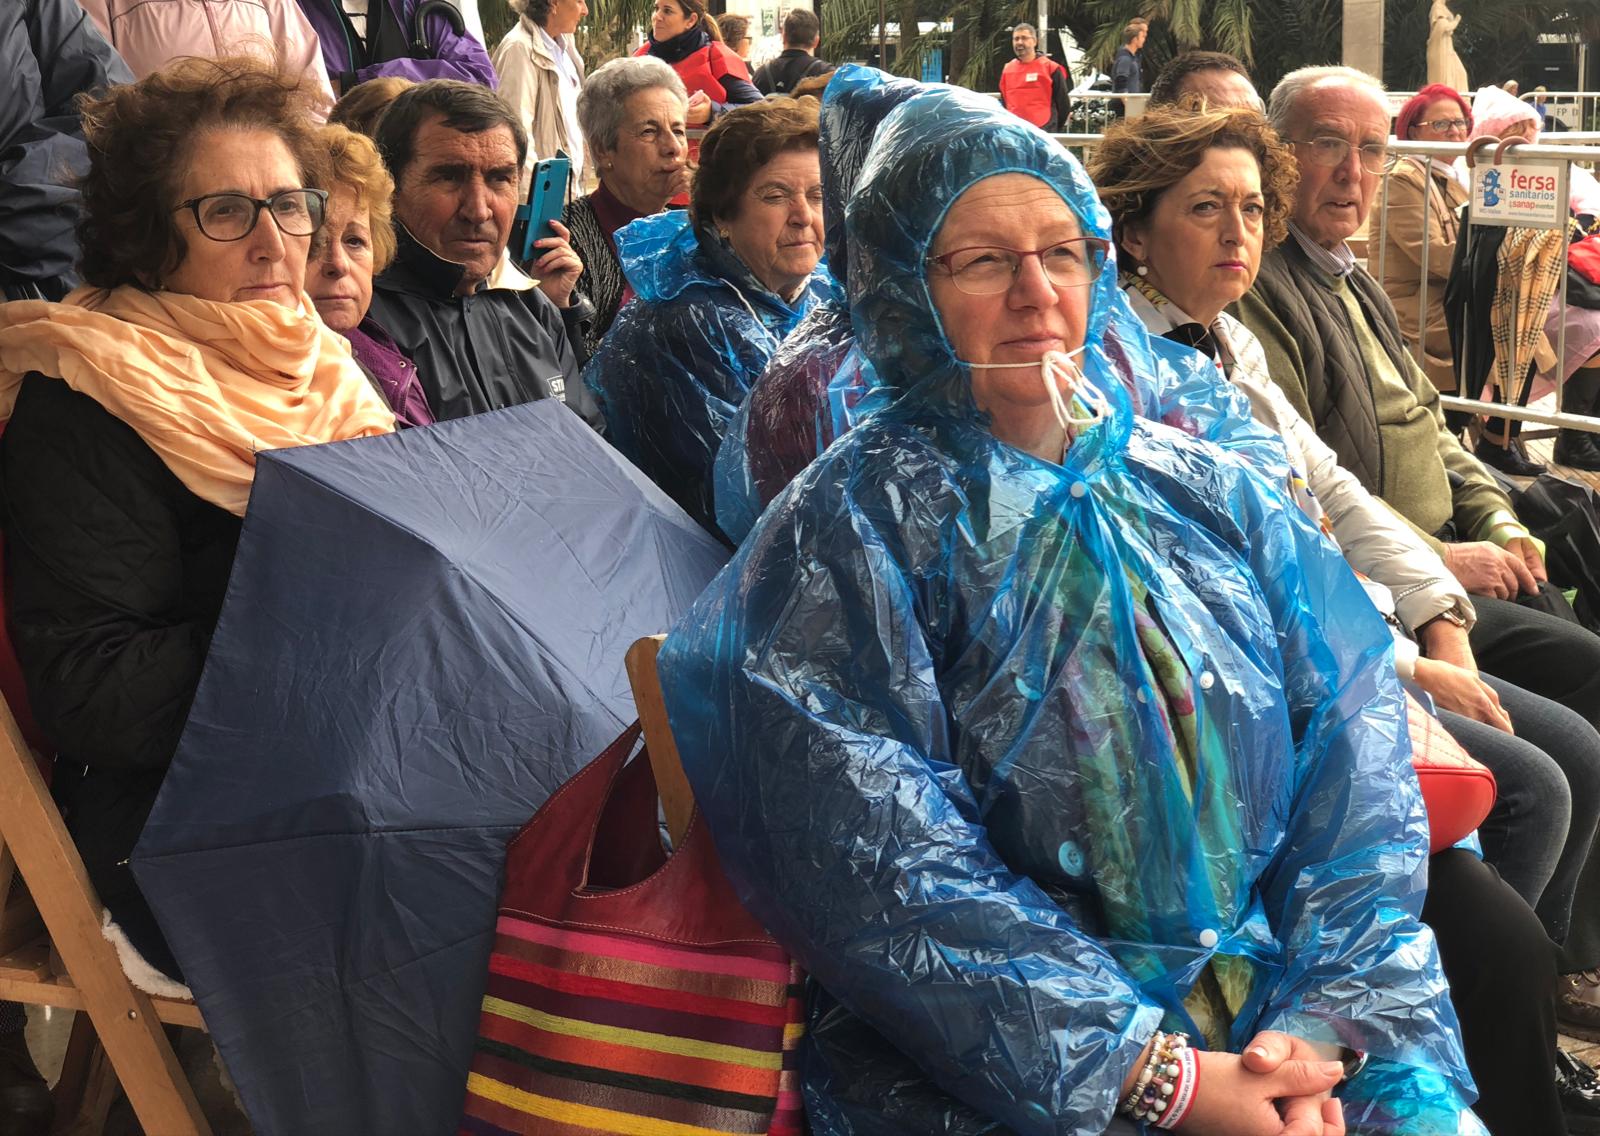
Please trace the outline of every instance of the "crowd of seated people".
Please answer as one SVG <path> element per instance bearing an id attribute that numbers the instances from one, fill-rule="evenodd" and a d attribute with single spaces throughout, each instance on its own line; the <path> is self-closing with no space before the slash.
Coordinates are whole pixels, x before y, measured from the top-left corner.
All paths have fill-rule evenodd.
<path id="1" fill-rule="evenodd" d="M 150 48 L 180 8 L 99 1 L 67 29 L 98 67 L 81 104 L 77 245 L 39 239 L 37 264 L 1 260 L 11 303 L 0 308 L 0 450 L 9 620 L 33 708 L 57 758 L 57 793 L 130 969 L 154 989 L 183 976 L 126 864 L 180 735 L 218 614 L 259 451 L 412 430 L 544 398 L 562 400 L 736 556 L 667 641 L 661 672 L 686 769 L 733 883 L 817 983 L 806 1092 L 815 1132 L 1132 1132 L 1140 1121 L 1229 1136 L 1600 1131 L 1600 1084 L 1556 1047 L 1557 1030 L 1600 1040 L 1600 638 L 1555 605 L 1540 544 L 1440 410 L 1432 315 L 1421 366 L 1407 224 L 1436 226 L 1430 272 L 1449 274 L 1450 202 L 1460 185 L 1422 163 L 1390 177 L 1390 269 L 1381 285 L 1351 252 L 1390 165 L 1387 97 L 1375 78 L 1340 66 L 1294 71 L 1263 102 L 1236 59 L 1189 52 L 1155 80 L 1149 112 L 1113 126 L 1088 166 L 984 96 L 854 69 L 763 99 L 699 0 L 660 0 L 646 47 L 587 73 L 572 41 L 584 0 L 529 0 L 495 57 L 436 10 L 426 22 L 434 57 L 411 55 L 412 0 L 282 3 L 273 49 L 242 57 L 187 40 L 124 69 L 96 27 Z M 1499 799 L 1473 840 L 1431 853 L 1406 722 L 1436 724 L 1497 775 Z M 559 149 L 574 161 L 566 210 L 519 264 L 511 240 L 532 164 Z M 1460 97 L 1435 90 L 1402 114 L 1402 137 L 1457 138 Z M 4 1068 L 35 1085 L 14 1007 L 0 1005 L 0 1112 L 10 1107 Z M 8 203 L 42 173 L 0 165 L 0 252 L 10 248 Z M 64 98 L 41 90 L 38 119 Z"/>

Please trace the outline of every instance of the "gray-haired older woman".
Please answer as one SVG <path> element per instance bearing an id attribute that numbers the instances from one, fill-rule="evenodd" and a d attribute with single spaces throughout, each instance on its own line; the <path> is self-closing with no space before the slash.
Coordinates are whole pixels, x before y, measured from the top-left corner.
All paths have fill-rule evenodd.
<path id="1" fill-rule="evenodd" d="M 621 227 L 638 218 L 663 211 L 671 199 L 687 187 L 686 88 L 673 67 L 650 55 L 615 59 L 596 70 L 585 83 L 578 101 L 578 118 L 599 184 L 594 191 L 568 205 L 564 216 L 572 245 L 585 266 L 577 288 L 595 304 L 596 317 L 585 333 L 589 353 L 595 352 L 621 306 L 632 296 L 618 258 L 613 234 Z"/>

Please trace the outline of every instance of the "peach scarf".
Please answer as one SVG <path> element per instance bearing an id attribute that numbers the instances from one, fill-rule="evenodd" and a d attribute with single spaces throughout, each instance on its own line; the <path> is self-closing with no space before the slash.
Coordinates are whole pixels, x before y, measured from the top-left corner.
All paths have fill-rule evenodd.
<path id="1" fill-rule="evenodd" d="M 134 429 L 190 491 L 237 515 L 245 514 L 258 451 L 385 434 L 394 431 L 394 417 L 352 360 L 347 342 L 315 318 L 267 301 L 226 303 L 124 286 L 113 290 L 78 288 L 62 302 L 23 301 L 0 305 L 0 420 L 9 419 L 24 374 L 35 371 L 61 379 Z"/>

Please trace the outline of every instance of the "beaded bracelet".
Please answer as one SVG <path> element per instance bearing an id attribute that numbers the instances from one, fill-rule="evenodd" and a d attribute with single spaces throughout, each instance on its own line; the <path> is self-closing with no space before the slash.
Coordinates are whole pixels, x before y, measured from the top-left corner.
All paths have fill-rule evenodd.
<path id="1" fill-rule="evenodd" d="M 1188 1037 L 1182 1033 L 1159 1033 L 1155 1035 L 1150 1055 L 1128 1097 L 1121 1102 L 1118 1111 L 1131 1119 L 1154 1121 L 1167 1112 L 1183 1071 L 1183 1054 L 1188 1053 Z"/>
<path id="2" fill-rule="evenodd" d="M 1133 1107 L 1133 1119 L 1158 1124 L 1170 1112 L 1175 1095 L 1182 1080 L 1185 1066 L 1184 1056 L 1188 1051 L 1188 1040 L 1186 1034 L 1163 1034 L 1155 1052 L 1154 1074 Z"/>
<path id="3" fill-rule="evenodd" d="M 1191 1047 L 1186 1046 L 1179 1051 L 1180 1071 L 1163 1115 L 1153 1123 L 1155 1127 L 1166 1129 L 1176 1128 L 1188 1114 L 1197 1095 L 1198 1077 L 1198 1065 L 1196 1051 Z"/>
<path id="4" fill-rule="evenodd" d="M 1134 1086 L 1126 1098 L 1119 1104 L 1117 1111 L 1126 1116 L 1132 1118 L 1136 1106 L 1154 1074 L 1156 1062 L 1164 1040 L 1164 1035 L 1158 1032 L 1154 1037 L 1154 1043 L 1137 1079 Z"/>

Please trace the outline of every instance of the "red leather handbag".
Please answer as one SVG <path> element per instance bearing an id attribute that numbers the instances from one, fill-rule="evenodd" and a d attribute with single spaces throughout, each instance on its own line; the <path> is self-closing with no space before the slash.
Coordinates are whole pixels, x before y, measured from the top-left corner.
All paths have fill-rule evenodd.
<path id="1" fill-rule="evenodd" d="M 1496 800 L 1497 786 L 1492 772 L 1465 752 L 1437 720 L 1411 696 L 1406 694 L 1407 721 L 1413 749 L 1412 763 L 1418 777 L 1428 815 L 1431 854 L 1453 846 L 1476 829 L 1488 815 Z"/>
<path id="2" fill-rule="evenodd" d="M 656 782 L 636 724 L 558 790 L 512 841 L 460 1132 L 474 1136 L 580 1132 L 664 1136 L 691 1131 L 798 1136 L 804 1131 L 796 1068 L 796 1047 L 803 1031 L 802 976 L 789 956 L 741 906 L 716 857 L 709 833 L 696 812 L 677 848 L 667 854 L 658 835 Z"/>

